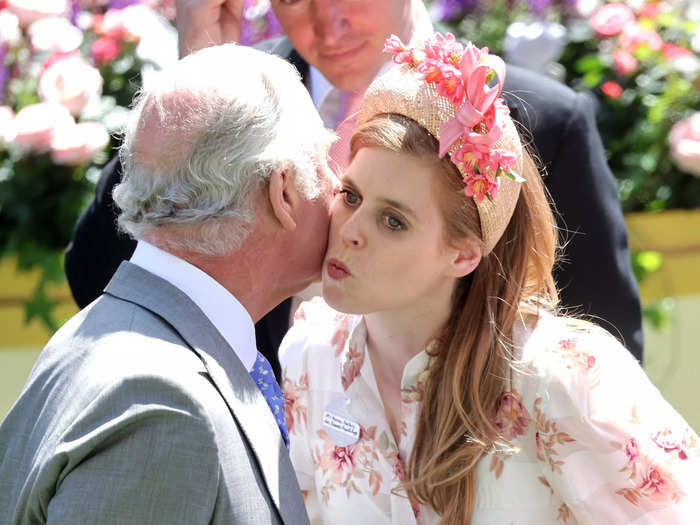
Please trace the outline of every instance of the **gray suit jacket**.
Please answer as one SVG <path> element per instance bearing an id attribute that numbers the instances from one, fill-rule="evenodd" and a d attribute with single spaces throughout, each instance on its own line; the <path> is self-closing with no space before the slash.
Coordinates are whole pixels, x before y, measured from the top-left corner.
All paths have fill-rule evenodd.
<path id="1" fill-rule="evenodd" d="M 133 264 L 124 261 L 109 284 L 106 293 L 69 321 L 47 344 L 32 371 L 23 392 L 0 427 L 0 523 L 123 524 L 304 524 L 309 523 L 288 454 L 268 405 L 237 356 L 197 306 L 177 288 Z"/>

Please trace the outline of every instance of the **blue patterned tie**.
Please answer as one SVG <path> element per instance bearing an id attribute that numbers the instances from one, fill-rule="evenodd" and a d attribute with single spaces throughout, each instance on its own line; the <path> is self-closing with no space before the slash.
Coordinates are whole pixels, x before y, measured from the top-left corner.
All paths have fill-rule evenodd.
<path id="1" fill-rule="evenodd" d="M 287 428 L 285 423 L 284 408 L 284 398 L 279 385 L 276 380 L 270 364 L 262 354 L 258 352 L 256 360 L 250 374 L 266 400 L 276 421 L 285 444 L 289 449 L 289 440 Z"/>

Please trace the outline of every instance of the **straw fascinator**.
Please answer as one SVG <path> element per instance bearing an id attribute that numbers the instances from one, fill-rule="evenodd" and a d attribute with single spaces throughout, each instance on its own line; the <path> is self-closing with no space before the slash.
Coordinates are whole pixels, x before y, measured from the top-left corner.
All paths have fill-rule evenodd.
<path id="1" fill-rule="evenodd" d="M 439 142 L 439 157 L 449 155 L 463 177 L 465 196 L 474 198 L 480 218 L 485 255 L 491 251 L 502 235 L 511 217 L 519 196 L 523 161 L 522 145 L 507 108 L 500 96 L 505 76 L 505 63 L 498 57 L 489 53 L 487 48 L 480 49 L 470 43 L 462 45 L 449 33 L 444 36 L 437 33 L 421 47 L 407 47 L 394 34 L 388 39 L 384 50 L 392 54 L 394 62 L 400 64 L 375 80 L 366 91 L 359 110 L 357 122 L 359 126 L 379 114 L 394 113 L 413 119 L 429 131 Z"/>

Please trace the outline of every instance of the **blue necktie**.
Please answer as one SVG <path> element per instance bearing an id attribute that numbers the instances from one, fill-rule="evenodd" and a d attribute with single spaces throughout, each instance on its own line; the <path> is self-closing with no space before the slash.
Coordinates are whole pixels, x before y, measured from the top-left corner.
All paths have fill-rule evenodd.
<path id="1" fill-rule="evenodd" d="M 257 358 L 251 371 L 250 374 L 266 400 L 276 421 L 285 444 L 289 449 L 289 440 L 287 428 L 285 423 L 284 408 L 284 398 L 279 385 L 276 380 L 270 364 L 264 356 L 258 351 Z"/>

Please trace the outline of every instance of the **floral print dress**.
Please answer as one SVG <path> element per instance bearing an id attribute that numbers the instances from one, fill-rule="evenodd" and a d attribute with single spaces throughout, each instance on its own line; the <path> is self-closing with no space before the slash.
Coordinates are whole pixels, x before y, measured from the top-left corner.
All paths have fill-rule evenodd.
<path id="1" fill-rule="evenodd" d="M 476 466 L 477 494 L 472 524 L 700 524 L 700 447 L 697 436 L 654 387 L 631 355 L 608 333 L 590 324 L 546 315 L 533 330 L 520 330 L 514 335 L 520 360 L 494 414 L 495 423 L 514 446 L 509 452 L 484 456 Z M 416 524 L 438 524 L 439 518 L 431 508 L 411 502 L 399 487 L 415 436 L 415 426 L 430 358 L 424 350 L 409 361 L 403 371 L 400 434 L 398 444 L 390 431 L 366 346 L 366 328 L 361 316 L 338 314 L 318 298 L 301 306 L 279 352 L 284 371 L 285 413 L 291 444 L 290 453 L 311 521 L 335 525 Z M 356 442 L 340 447 L 323 424 L 325 414 L 341 400 L 346 405 L 345 417 L 360 426 Z"/>

